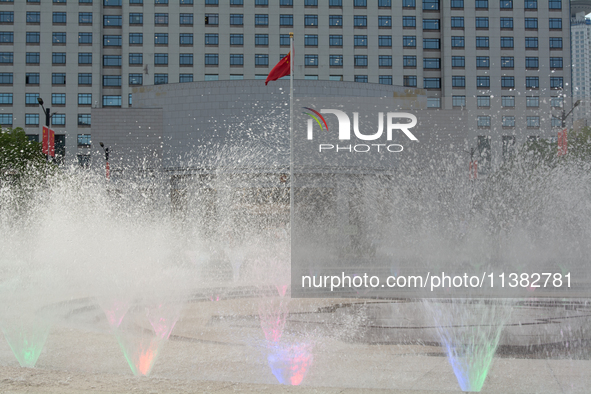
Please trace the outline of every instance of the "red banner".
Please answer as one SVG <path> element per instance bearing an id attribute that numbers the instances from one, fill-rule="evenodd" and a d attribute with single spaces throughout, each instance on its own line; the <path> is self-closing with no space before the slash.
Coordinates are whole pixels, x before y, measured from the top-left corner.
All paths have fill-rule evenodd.
<path id="1" fill-rule="evenodd" d="M 567 153 L 568 146 L 567 139 L 567 130 L 566 128 L 561 131 L 558 132 L 558 150 L 557 155 L 559 156 L 566 155 Z"/>
<path id="2" fill-rule="evenodd" d="M 46 155 L 48 155 L 48 146 L 49 148 L 49 155 L 53 157 L 55 157 L 55 135 L 54 130 L 50 129 L 49 129 L 45 126 L 43 126 L 42 139 L 42 153 Z"/>
<path id="3" fill-rule="evenodd" d="M 42 139 L 42 153 L 46 155 L 47 155 L 48 151 L 48 128 L 45 126 L 43 126 Z"/>

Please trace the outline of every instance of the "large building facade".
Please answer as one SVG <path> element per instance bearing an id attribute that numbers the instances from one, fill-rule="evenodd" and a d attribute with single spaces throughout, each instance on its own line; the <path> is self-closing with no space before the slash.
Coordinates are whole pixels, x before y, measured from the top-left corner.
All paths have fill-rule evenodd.
<path id="1" fill-rule="evenodd" d="M 0 6 L 0 124 L 10 126 L 22 126 L 32 136 L 38 135 L 44 120 L 36 99 L 41 96 L 54 114 L 51 121 L 67 158 L 84 157 L 91 144 L 92 132 L 91 108 L 125 108 L 133 106 L 132 89 L 139 86 L 199 81 L 265 79 L 269 71 L 289 50 L 289 32 L 295 35 L 295 72 L 298 79 L 384 84 L 427 89 L 428 108 L 469 110 L 475 126 L 484 130 L 496 127 L 505 129 L 508 135 L 522 132 L 540 136 L 560 124 L 560 110 L 571 105 L 571 48 L 570 31 L 571 3 L 584 10 L 591 1 L 543 0 L 199 0 L 2 0 Z"/>

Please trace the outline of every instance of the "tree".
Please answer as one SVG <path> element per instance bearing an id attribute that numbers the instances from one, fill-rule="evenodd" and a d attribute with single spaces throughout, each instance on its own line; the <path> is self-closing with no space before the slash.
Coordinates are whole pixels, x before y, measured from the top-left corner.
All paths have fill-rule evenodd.
<path id="1" fill-rule="evenodd" d="M 31 175 L 39 174 L 55 168 L 53 164 L 48 163 L 45 156 L 42 152 L 42 145 L 37 142 L 29 140 L 22 128 L 18 127 L 14 129 L 10 128 L 4 128 L 0 130 L 0 186 L 4 183 L 14 181 L 19 181 Z"/>

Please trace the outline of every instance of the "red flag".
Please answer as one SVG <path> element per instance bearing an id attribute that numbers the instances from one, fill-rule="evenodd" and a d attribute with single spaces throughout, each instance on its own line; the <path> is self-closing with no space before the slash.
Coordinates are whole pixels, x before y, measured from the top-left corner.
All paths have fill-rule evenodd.
<path id="1" fill-rule="evenodd" d="M 557 155 L 559 156 L 566 155 L 567 153 L 567 130 L 566 128 L 558 132 L 558 150 Z"/>
<path id="2" fill-rule="evenodd" d="M 285 76 L 290 74 L 290 58 L 291 52 L 281 59 L 271 71 L 268 76 L 266 80 L 265 85 L 270 81 L 274 81 Z"/>
<path id="3" fill-rule="evenodd" d="M 46 155 L 48 154 L 48 128 L 45 126 L 43 126 L 42 137 L 42 153 Z"/>

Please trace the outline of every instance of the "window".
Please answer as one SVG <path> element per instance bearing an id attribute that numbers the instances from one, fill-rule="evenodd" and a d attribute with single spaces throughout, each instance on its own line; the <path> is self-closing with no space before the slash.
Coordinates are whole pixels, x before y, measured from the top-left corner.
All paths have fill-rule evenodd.
<path id="1" fill-rule="evenodd" d="M 52 105 L 65 105 L 66 103 L 66 97 L 65 93 L 53 93 L 52 96 Z"/>
<path id="2" fill-rule="evenodd" d="M 477 143 L 478 156 L 479 164 L 479 170 L 481 170 L 485 173 L 490 169 L 491 165 L 491 158 L 492 154 L 491 149 L 491 136 L 478 136 Z M 488 117 L 488 125 L 484 124 L 481 126 L 480 123 L 480 118 L 479 121 L 479 127 L 490 127 L 490 117 Z M 486 120 L 482 120 L 486 123 Z"/>
<path id="3" fill-rule="evenodd" d="M 169 1 L 167 0 L 155 0 L 155 4 L 158 5 L 168 5 Z"/>
<path id="4" fill-rule="evenodd" d="M 355 35 L 354 38 L 354 46 L 359 47 L 367 47 L 367 36 L 365 35 Z"/>
<path id="5" fill-rule="evenodd" d="M 539 77 L 526 77 L 526 88 L 535 89 L 539 88 Z"/>
<path id="6" fill-rule="evenodd" d="M 129 16 L 129 24 L 136 25 L 142 25 L 143 23 L 143 13 L 130 13 Z"/>
<path id="7" fill-rule="evenodd" d="M 243 14 L 231 14 L 230 17 L 230 25 L 243 25 Z"/>
<path id="8" fill-rule="evenodd" d="M 244 62 L 243 58 L 243 54 L 231 54 L 230 57 L 230 65 L 233 66 L 243 66 Z"/>
<path id="9" fill-rule="evenodd" d="M 562 121 L 560 117 L 552 116 L 551 123 L 551 127 L 556 128 L 562 128 Z"/>
<path id="10" fill-rule="evenodd" d="M 441 78 L 434 78 L 426 77 L 422 80 L 424 80 L 423 85 L 425 89 L 440 89 L 441 87 Z"/>
<path id="11" fill-rule="evenodd" d="M 293 0 L 280 0 L 280 6 L 282 6 L 293 7 Z"/>
<path id="12" fill-rule="evenodd" d="M 501 48 L 509 49 L 510 48 L 514 48 L 514 38 L 512 37 L 501 37 Z"/>
<path id="13" fill-rule="evenodd" d="M 154 74 L 154 85 L 166 85 L 168 82 L 168 74 Z"/>
<path id="14" fill-rule="evenodd" d="M 378 7 L 381 8 L 391 8 L 391 0 L 378 0 Z"/>
<path id="15" fill-rule="evenodd" d="M 103 66 L 107 66 L 120 67 L 122 63 L 121 60 L 121 56 L 119 55 L 106 55 L 104 56 L 103 57 Z"/>
<path id="16" fill-rule="evenodd" d="M 193 45 L 193 33 L 180 33 L 179 36 L 179 43 L 180 45 L 191 46 Z M 210 36 L 212 43 L 215 38 L 214 38 Z M 207 37 L 208 35 L 206 33 L 206 45 L 207 43 Z M 217 34 L 212 35 L 217 38 Z M 210 44 L 213 45 L 215 44 Z"/>
<path id="17" fill-rule="evenodd" d="M 53 12 L 53 23 L 56 24 L 65 24 L 67 20 L 67 13 L 65 12 Z"/>
<path id="18" fill-rule="evenodd" d="M 416 6 L 416 0 L 403 0 L 403 7 L 406 8 L 415 8 Z"/>
<path id="19" fill-rule="evenodd" d="M 549 39 L 550 49 L 562 49 L 562 37 L 550 37 Z"/>
<path id="20" fill-rule="evenodd" d="M 501 0 L 500 3 L 500 9 L 505 10 L 509 10 L 513 9 L 513 1 L 511 0 Z"/>
<path id="21" fill-rule="evenodd" d="M 121 105 L 121 96 L 119 95 L 107 95 L 103 96 L 103 107 L 115 106 L 120 107 Z"/>
<path id="22" fill-rule="evenodd" d="M 488 9 L 488 0 L 476 0 L 475 3 L 475 8 L 478 9 Z"/>
<path id="23" fill-rule="evenodd" d="M 563 77 L 551 77 L 550 80 L 550 85 L 551 89 L 562 89 L 563 87 Z"/>
<path id="24" fill-rule="evenodd" d="M 168 33 L 155 33 L 154 44 L 157 45 L 168 45 Z"/>
<path id="25" fill-rule="evenodd" d="M 343 36 L 341 35 L 330 35 L 329 38 L 329 45 L 331 46 L 342 47 L 343 45 Z"/>
<path id="26" fill-rule="evenodd" d="M 182 25 L 193 25 L 193 13 L 181 13 L 179 16 L 179 24 Z"/>
<path id="27" fill-rule="evenodd" d="M 539 68 L 539 58 L 537 57 L 526 57 L 525 60 L 526 68 L 530 68 L 537 69 Z"/>
<path id="28" fill-rule="evenodd" d="M 355 55 L 354 58 L 354 63 L 355 67 L 367 67 L 368 65 L 368 56 L 366 55 Z"/>
<path id="29" fill-rule="evenodd" d="M 255 26 L 268 26 L 269 23 L 268 20 L 269 19 L 268 14 L 256 14 L 255 17 Z"/>
<path id="30" fill-rule="evenodd" d="M 219 41 L 219 37 L 217 33 L 213 33 L 215 34 L 206 34 L 205 37 L 205 45 L 218 45 Z M 193 36 L 191 33 L 191 38 L 193 38 Z M 182 42 L 182 37 L 180 41 Z M 192 43 L 193 43 L 192 39 L 191 42 Z"/>
<path id="31" fill-rule="evenodd" d="M 451 37 L 452 43 L 452 48 L 464 48 L 465 45 L 464 38 L 463 36 L 453 36 Z"/>
<path id="32" fill-rule="evenodd" d="M 478 116 L 477 119 L 477 126 L 480 127 L 486 128 L 490 127 L 491 123 L 490 120 L 490 116 Z"/>
<path id="33" fill-rule="evenodd" d="M 219 24 L 219 15 L 217 14 L 205 14 L 205 25 L 213 25 L 215 26 Z"/>
<path id="34" fill-rule="evenodd" d="M 230 45 L 242 46 L 243 44 L 243 34 L 230 34 Z M 290 37 L 288 36 L 287 36 L 288 38 Z M 289 41 L 288 44 L 289 46 Z"/>
<path id="35" fill-rule="evenodd" d="M 26 52 L 26 64 L 39 64 L 40 62 L 40 53 L 38 52 Z"/>
<path id="36" fill-rule="evenodd" d="M 503 116 L 502 119 L 502 127 L 511 127 L 511 128 L 515 127 L 515 117 L 513 116 Z M 503 137 L 505 137 L 504 135 Z"/>
<path id="37" fill-rule="evenodd" d="M 14 39 L 14 33 L 12 32 L 0 32 L 0 43 L 13 43 Z"/>
<path id="38" fill-rule="evenodd" d="M 385 76 L 381 75 L 380 77 L 379 75 L 379 83 L 382 84 L 388 85 L 392 85 L 393 79 L 392 81 L 392 76 L 388 75 L 389 76 Z"/>
<path id="39" fill-rule="evenodd" d="M 452 106 L 455 107 L 466 107 L 466 96 L 452 96 Z"/>
<path id="40" fill-rule="evenodd" d="M 477 106 L 481 108 L 483 107 L 485 108 L 489 108 L 490 106 L 490 96 L 477 96 Z"/>
<path id="41" fill-rule="evenodd" d="M 304 61 L 304 65 L 307 67 L 317 67 L 318 65 L 318 55 L 305 55 Z"/>
<path id="42" fill-rule="evenodd" d="M 128 83 L 130 85 L 142 85 L 143 83 L 143 74 L 139 73 L 132 73 L 134 74 L 129 74 L 129 78 Z"/>
<path id="43" fill-rule="evenodd" d="M 417 59 L 416 55 L 407 55 L 403 56 L 403 67 L 412 68 L 416 68 L 417 64 Z M 391 56 L 389 56 L 390 58 L 390 67 L 391 65 Z M 381 55 L 380 58 L 382 57 Z"/>
<path id="44" fill-rule="evenodd" d="M 255 45 L 260 46 L 268 46 L 269 42 L 269 35 L 267 34 L 256 34 L 255 37 Z M 316 47 L 317 45 L 317 36 L 315 36 L 316 38 Z"/>
<path id="45" fill-rule="evenodd" d="M 511 157 L 514 153 L 516 137 L 511 135 L 505 135 L 503 136 L 502 137 L 502 151 L 503 159 L 505 160 Z M 509 127 L 514 127 L 514 116 L 513 119 L 513 125 L 511 126 L 506 126 Z M 503 126 L 505 126 L 504 123 L 504 119 L 503 122 Z"/>
<path id="46" fill-rule="evenodd" d="M 280 26 L 293 26 L 293 15 L 282 14 L 281 16 L 280 14 Z M 332 22 L 333 15 L 329 18 L 330 26 L 336 26 Z M 343 24 L 341 23 L 338 25 L 340 26 Z M 342 18 L 341 16 L 341 20 L 342 22 Z"/>
<path id="47" fill-rule="evenodd" d="M 25 114 L 25 125 L 31 125 L 36 126 L 34 125 L 39 125 L 39 114 Z"/>
<path id="48" fill-rule="evenodd" d="M 550 60 L 550 68 L 555 69 L 562 69 L 563 67 L 563 58 L 561 57 L 551 57 Z"/>
<path id="49" fill-rule="evenodd" d="M 513 18 L 511 17 L 504 17 L 500 18 L 500 25 L 501 29 L 512 30 L 513 30 Z"/>
<path id="50" fill-rule="evenodd" d="M 106 27 L 118 27 L 122 26 L 122 16 L 104 15 L 103 18 L 103 26 Z"/>
<path id="51" fill-rule="evenodd" d="M 379 28 L 391 28 L 392 26 L 392 17 L 390 16 L 378 16 L 378 24 Z"/>
<path id="52" fill-rule="evenodd" d="M 343 65 L 343 56 L 341 55 L 330 55 L 329 58 L 329 65 L 332 67 L 342 67 Z"/>
<path id="53" fill-rule="evenodd" d="M 501 79 L 501 87 L 504 88 L 514 88 L 515 86 L 515 80 L 513 76 L 502 76 Z"/>
<path id="54" fill-rule="evenodd" d="M 38 93 L 26 93 L 25 97 L 25 101 L 26 105 L 38 105 L 38 101 L 39 95 Z"/>
<path id="55" fill-rule="evenodd" d="M 268 55 L 264 54 L 255 54 L 255 66 L 268 66 L 269 62 L 268 57 Z"/>
<path id="56" fill-rule="evenodd" d="M 193 74 L 180 74 L 179 77 L 179 83 L 193 82 Z"/>
<path id="57" fill-rule="evenodd" d="M 366 8 L 367 6 L 367 0 L 354 0 L 354 7 L 361 7 Z"/>
<path id="58" fill-rule="evenodd" d="M 479 48 L 489 48 L 489 37 L 485 37 L 479 36 L 481 37 L 476 37 L 476 47 Z"/>
<path id="59" fill-rule="evenodd" d="M 103 46 L 121 46 L 122 44 L 122 36 L 120 35 L 103 35 Z"/>
<path id="60" fill-rule="evenodd" d="M 13 94 L 11 93 L 0 93 L 0 104 L 5 104 L 12 105 L 13 103 Z"/>
<path id="61" fill-rule="evenodd" d="M 478 29 L 488 29 L 489 27 L 489 18 L 487 17 L 476 17 L 475 20 L 475 27 Z"/>
<path id="62" fill-rule="evenodd" d="M 464 88 L 465 86 L 465 76 L 452 76 L 452 87 L 459 87 Z"/>
<path id="63" fill-rule="evenodd" d="M 12 11 L 1 11 L 0 14 L 0 23 L 13 23 L 14 21 L 14 12 Z M 34 21 L 30 21 L 29 18 L 29 14 L 33 14 L 33 12 L 27 12 L 27 23 L 39 23 L 40 19 L 40 14 L 39 12 L 35 12 L 36 16 L 36 20 Z"/>
<path id="64" fill-rule="evenodd" d="M 390 55 L 379 55 L 378 61 L 379 65 L 379 67 L 384 68 L 391 68 L 392 66 L 392 56 Z M 415 58 L 415 66 L 416 64 L 416 56 Z"/>
<path id="65" fill-rule="evenodd" d="M 305 0 L 305 1 L 304 5 L 306 6 L 313 7 L 317 7 L 318 5 L 318 0 Z"/>
<path id="66" fill-rule="evenodd" d="M 143 43 L 143 33 L 130 33 L 129 36 L 129 44 L 132 45 L 142 45 Z"/>
<path id="67" fill-rule="evenodd" d="M 166 53 L 155 53 L 154 56 L 154 64 L 157 65 L 168 65 L 168 54 Z"/>
<path id="68" fill-rule="evenodd" d="M 465 66 L 465 57 L 463 56 L 453 56 L 452 59 L 452 67 L 457 68 L 464 68 Z"/>
<path id="69" fill-rule="evenodd" d="M 363 15 L 355 15 L 354 18 L 354 27 L 366 27 L 367 25 L 367 16 Z"/>
<path id="70" fill-rule="evenodd" d="M 122 6 L 122 0 L 103 0 L 103 5 L 106 6 Z M 55 0 L 54 1 L 55 3 Z"/>
<path id="71" fill-rule="evenodd" d="M 489 68 L 490 66 L 490 58 L 487 56 L 478 56 L 476 59 L 476 64 L 477 68 Z"/>
<path id="72" fill-rule="evenodd" d="M 463 29 L 464 27 L 464 17 L 451 17 L 451 26 L 452 28 Z"/>
<path id="73" fill-rule="evenodd" d="M 129 3 L 132 4 L 141 5 L 143 4 L 143 0 L 129 0 Z"/>
<path id="74" fill-rule="evenodd" d="M 441 98 L 437 97 L 428 97 L 427 100 L 427 108 L 441 108 Z"/>
<path id="75" fill-rule="evenodd" d="M 205 5 L 210 5 L 217 6 L 218 4 L 218 0 L 205 0 Z"/>
<path id="76" fill-rule="evenodd" d="M 13 52 L 0 52 L 0 63 L 7 64 L 12 64 L 13 62 Z"/>
<path id="77" fill-rule="evenodd" d="M 540 117 L 538 116 L 528 116 L 526 117 L 527 127 L 530 128 L 539 128 L 540 126 Z"/>
<path id="78" fill-rule="evenodd" d="M 78 56 L 78 63 L 81 64 L 92 64 L 92 53 L 79 53 Z"/>
<path id="79" fill-rule="evenodd" d="M 180 54 L 179 57 L 179 63 L 181 66 L 185 65 L 185 66 L 189 65 L 193 65 L 193 54 Z"/>
<path id="80" fill-rule="evenodd" d="M 538 47 L 538 38 L 536 37 L 526 37 L 525 40 L 525 45 L 526 49 L 537 49 Z"/>
<path id="81" fill-rule="evenodd" d="M 439 0 L 423 0 L 423 4 L 422 9 L 425 10 L 439 10 Z"/>
<path id="82" fill-rule="evenodd" d="M 318 35 L 310 35 L 308 34 L 304 36 L 304 42 L 305 46 L 317 47 L 318 45 Z M 268 35 L 267 37 L 267 41 L 265 45 L 268 45 Z M 255 44 L 256 42 L 256 37 L 255 39 Z"/>
<path id="83" fill-rule="evenodd" d="M 77 143 L 78 147 L 90 147 L 91 145 L 91 135 L 89 134 L 78 134 L 77 137 Z M 90 125 L 90 114 L 79 114 L 78 117 L 78 124 L 81 125 Z"/>
<path id="84" fill-rule="evenodd" d="M 142 65 L 143 63 L 143 54 L 141 53 L 130 53 L 129 56 L 129 64 L 132 65 Z"/>
<path id="85" fill-rule="evenodd" d="M 329 7 L 342 7 L 342 0 L 329 0 Z"/>
<path id="86" fill-rule="evenodd" d="M 524 23 L 525 29 L 533 29 L 537 30 L 538 28 L 538 19 L 536 18 L 525 18 L 525 25 Z"/>
<path id="87" fill-rule="evenodd" d="M 490 86 L 490 77 L 488 76 L 477 76 L 477 87 L 480 88 L 489 88 Z"/>
<path id="88" fill-rule="evenodd" d="M 416 36 L 403 36 L 403 47 L 416 47 Z"/>
<path id="89" fill-rule="evenodd" d="M 195 0 L 180 0 L 180 5 L 193 5 L 194 1 Z"/>
<path id="90" fill-rule="evenodd" d="M 549 9 L 552 10 L 561 10 L 562 8 L 562 1 L 560 0 L 549 0 Z"/>
<path id="91" fill-rule="evenodd" d="M 51 36 L 51 42 L 54 44 L 65 44 L 66 42 L 66 33 L 53 33 Z"/>
<path id="92" fill-rule="evenodd" d="M 502 96 L 501 103 L 503 108 L 504 107 L 511 108 L 515 107 L 515 97 L 513 96 Z"/>
<path id="93" fill-rule="evenodd" d="M 157 13 L 156 12 L 154 21 L 155 25 L 168 25 L 168 13 Z"/>
<path id="94" fill-rule="evenodd" d="M 423 61 L 423 68 L 426 69 L 440 69 L 440 59 L 438 58 L 424 58 Z"/>
<path id="95" fill-rule="evenodd" d="M 501 57 L 501 68 L 508 68 L 513 69 L 514 67 L 514 57 Z"/>
<path id="96" fill-rule="evenodd" d="M 78 105 L 92 105 L 92 94 L 90 93 L 79 93 L 78 96 Z"/>
<path id="97" fill-rule="evenodd" d="M 38 85 L 40 81 L 40 74 L 38 73 L 26 73 L 26 84 L 29 85 Z M 12 84 L 12 73 L 1 73 L 4 74 L 10 74 L 10 84 Z M 6 82 L 0 82 L 3 83 L 8 83 Z M 1 80 L 4 81 L 4 79 Z"/>
<path id="98" fill-rule="evenodd" d="M 423 19 L 423 30 L 439 30 L 440 28 L 440 23 L 439 19 Z"/>
<path id="99" fill-rule="evenodd" d="M 412 27 L 412 28 L 416 27 L 416 17 L 414 16 L 403 16 L 403 27 Z"/>
<path id="100" fill-rule="evenodd" d="M 103 86 L 117 86 L 117 87 L 121 86 L 121 75 L 103 75 Z"/>
<path id="101" fill-rule="evenodd" d="M 52 84 L 57 85 L 65 85 L 66 83 L 66 74 L 64 73 L 53 73 L 52 76 Z"/>
<path id="102" fill-rule="evenodd" d="M 13 118 L 12 114 L 0 114 L 0 124 L 3 125 L 12 125 L 13 123 Z"/>
<path id="103" fill-rule="evenodd" d="M 562 19 L 558 18 L 550 18 L 549 21 L 549 28 L 552 29 L 561 30 L 562 28 Z"/>
<path id="104" fill-rule="evenodd" d="M 90 24 L 90 26 L 93 22 L 93 16 L 92 12 L 79 12 L 79 24 Z"/>
<path id="105" fill-rule="evenodd" d="M 27 32 L 26 35 L 26 43 L 40 43 L 40 33 L 38 32 Z"/>
<path id="106" fill-rule="evenodd" d="M 539 107 L 539 97 L 537 96 L 529 96 L 531 97 L 526 97 L 526 106 L 529 107 L 535 107 L 535 108 Z"/>
<path id="107" fill-rule="evenodd" d="M 92 44 L 92 33 L 79 33 L 78 38 L 78 43 L 81 44 Z"/>
<path id="108" fill-rule="evenodd" d="M 290 40 L 291 40 L 289 35 L 287 34 L 281 34 L 280 37 L 280 46 L 285 46 L 289 47 L 290 45 Z M 266 77 L 265 78 L 266 80 Z"/>
<path id="109" fill-rule="evenodd" d="M 423 38 L 423 49 L 440 49 L 440 39 L 429 39 L 425 38 L 424 40 Z"/>
<path id="110" fill-rule="evenodd" d="M 81 85 L 92 85 L 92 74 L 88 73 L 79 73 L 78 76 L 78 84 Z"/>

